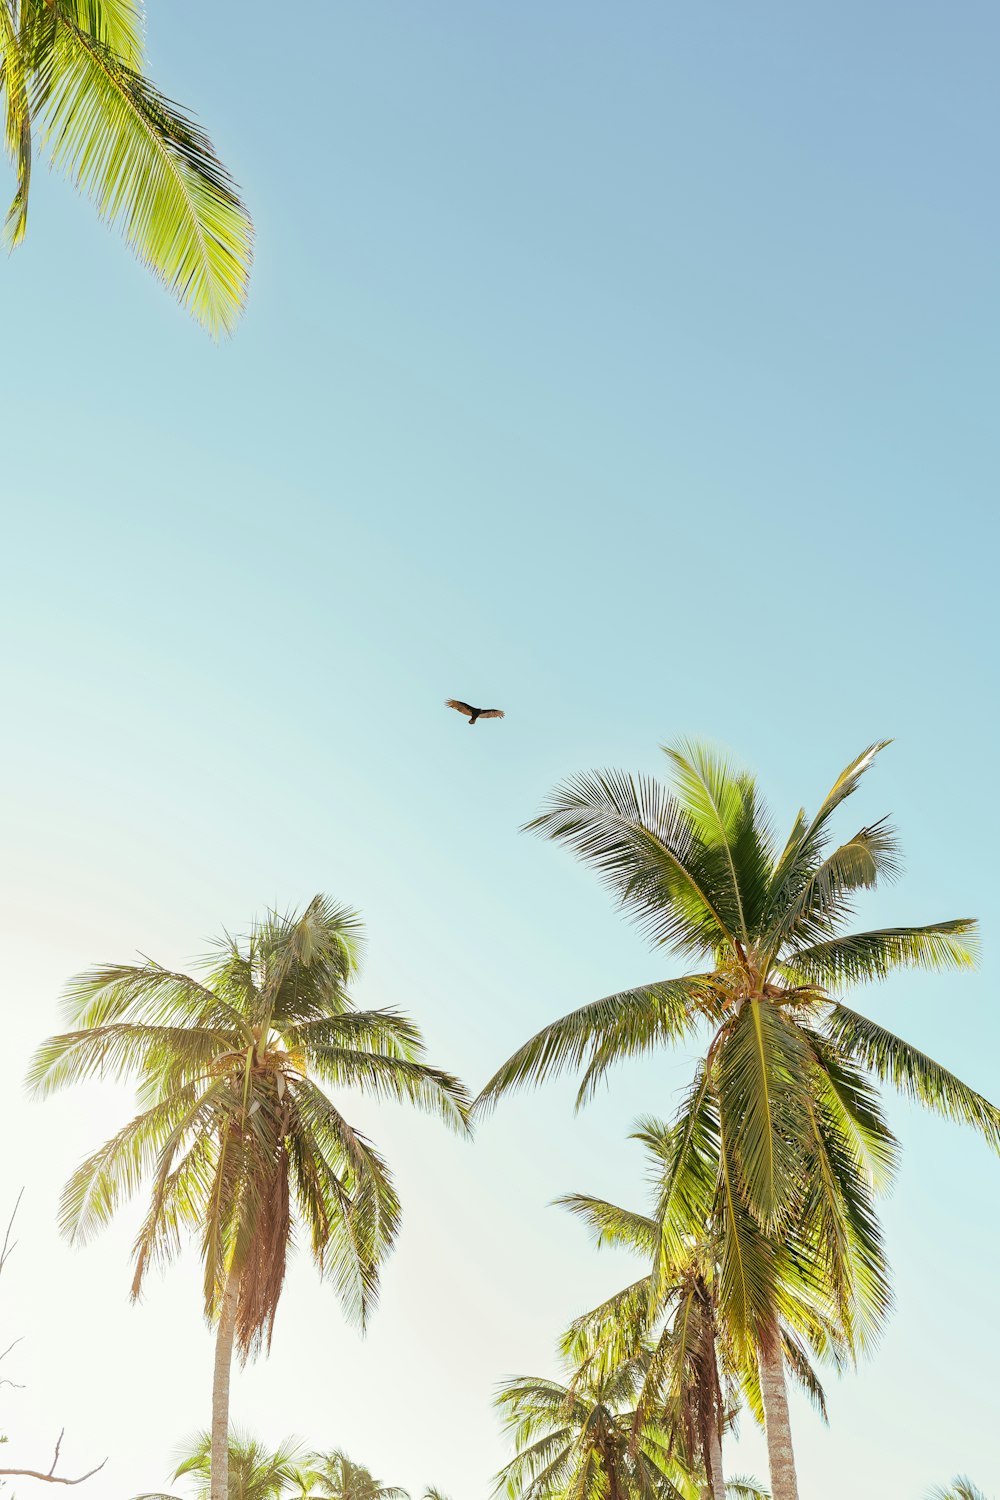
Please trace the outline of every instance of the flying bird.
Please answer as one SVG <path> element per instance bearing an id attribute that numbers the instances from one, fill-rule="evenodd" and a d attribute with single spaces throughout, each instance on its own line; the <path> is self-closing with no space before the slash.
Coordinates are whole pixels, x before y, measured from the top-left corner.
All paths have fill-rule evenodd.
<path id="1" fill-rule="evenodd" d="M 449 699 L 445 701 L 446 706 L 456 710 L 469 718 L 470 727 L 475 724 L 478 718 L 490 719 L 494 718 L 501 719 L 505 716 L 503 711 L 495 708 L 486 709 L 474 707 L 461 700 Z"/>

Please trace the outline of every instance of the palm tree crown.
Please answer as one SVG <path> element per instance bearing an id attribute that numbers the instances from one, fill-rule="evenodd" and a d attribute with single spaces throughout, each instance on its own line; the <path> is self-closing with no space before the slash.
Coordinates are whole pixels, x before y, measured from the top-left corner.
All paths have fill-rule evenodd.
<path id="1" fill-rule="evenodd" d="M 237 1339 L 244 1356 L 270 1337 L 296 1216 L 300 1220 L 319 1271 L 331 1278 L 348 1314 L 363 1323 L 377 1289 L 378 1266 L 397 1232 L 399 1205 L 386 1164 L 371 1142 L 351 1126 L 321 1085 L 361 1089 L 435 1112 L 457 1130 L 466 1130 L 466 1096 L 458 1080 L 423 1061 L 420 1035 L 413 1023 L 395 1010 L 359 1011 L 346 988 L 357 971 L 362 929 L 356 915 L 318 895 L 301 916 L 268 914 L 243 943 L 227 936 L 203 965 L 200 979 L 154 964 L 101 967 L 78 977 L 67 990 L 66 1005 L 75 1029 L 46 1041 L 36 1053 L 29 1081 L 40 1095 L 95 1075 L 137 1077 L 141 1113 L 79 1167 L 64 1190 L 59 1222 L 71 1240 L 82 1241 L 107 1224 L 120 1204 L 147 1179 L 153 1184 L 148 1213 L 136 1242 L 133 1295 L 138 1295 L 150 1264 L 173 1257 L 185 1228 L 199 1232 L 204 1263 L 206 1314 L 212 1319 L 231 1273 L 238 1277 Z"/>
<path id="2" fill-rule="evenodd" d="M 294 1480 L 296 1462 L 300 1457 L 300 1446 L 292 1439 L 285 1439 L 276 1450 L 270 1450 L 256 1439 L 244 1433 L 233 1432 L 229 1440 L 229 1500 L 280 1500 Z M 211 1434 L 205 1431 L 185 1447 L 173 1477 L 179 1479 L 191 1476 L 199 1482 L 193 1500 L 209 1500 L 211 1473 Z M 177 1500 L 177 1497 L 158 1492 L 136 1496 L 133 1500 Z"/>
<path id="3" fill-rule="evenodd" d="M 336 1449 L 329 1452 L 311 1454 L 300 1478 L 302 1494 L 308 1500 L 409 1500 L 408 1492 L 399 1486 L 387 1485 L 378 1480 L 368 1468 L 351 1460 L 342 1450 Z"/>
<path id="4" fill-rule="evenodd" d="M 500 1388 L 496 1402 L 505 1417 L 505 1429 L 513 1437 L 516 1452 L 497 1477 L 496 1492 L 505 1491 L 510 1500 L 559 1500 L 572 1495 L 577 1500 L 688 1500 L 684 1490 L 688 1476 L 671 1452 L 668 1436 L 651 1421 L 637 1425 L 634 1404 L 643 1382 L 644 1360 L 640 1357 L 602 1368 L 591 1366 L 570 1372 L 569 1383 L 537 1377 L 520 1377 Z"/>

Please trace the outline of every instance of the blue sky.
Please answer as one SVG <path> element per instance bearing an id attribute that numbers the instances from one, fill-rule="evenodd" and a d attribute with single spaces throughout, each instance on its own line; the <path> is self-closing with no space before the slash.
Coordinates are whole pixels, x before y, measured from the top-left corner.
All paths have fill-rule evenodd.
<path id="1" fill-rule="evenodd" d="M 24 1104 L 19 1082 L 68 972 L 140 949 L 177 963 L 269 902 L 292 906 L 322 888 L 364 910 L 372 945 L 362 998 L 412 1010 L 438 1057 L 477 1084 L 530 1030 L 588 998 L 668 972 L 570 859 L 516 833 L 556 778 L 595 764 L 656 769 L 659 742 L 694 733 L 726 743 L 758 771 L 783 822 L 873 738 L 896 736 L 846 821 L 893 812 L 908 856 L 905 882 L 870 904 L 873 921 L 980 915 L 985 959 L 975 978 L 906 980 L 862 998 L 873 1011 L 998 1099 L 995 593 L 1000 212 L 995 193 L 997 12 L 987 3 L 727 7 L 342 3 L 313 9 L 294 38 L 263 8 L 149 3 L 152 71 L 163 89 L 197 109 L 245 191 L 259 228 L 251 307 L 235 340 L 213 347 L 63 183 L 36 172 L 28 242 L 4 266 L 4 739 L 4 1108 L 7 1198 L 27 1181 L 19 1255 L 6 1271 L 4 1328 L 27 1337 L 2 1421 L 28 1459 L 65 1423 L 70 1457 L 109 1453 L 109 1495 L 160 1484 L 174 1443 L 207 1417 L 211 1348 L 198 1320 L 197 1267 L 186 1262 L 135 1309 L 127 1307 L 129 1224 L 84 1253 L 60 1246 L 52 1224 L 58 1187 L 82 1151 L 119 1122 L 128 1096 L 99 1087 L 42 1107 Z M 467 1148 L 390 1111 L 360 1111 L 395 1162 L 408 1214 L 375 1329 L 361 1347 L 303 1263 L 291 1275 L 271 1361 L 239 1379 L 233 1410 L 271 1438 L 290 1430 L 347 1449 L 389 1479 L 481 1495 L 503 1452 L 487 1401 L 501 1374 L 547 1368 L 561 1324 L 620 1273 L 546 1202 L 568 1189 L 637 1196 L 642 1168 L 626 1131 L 639 1110 L 670 1111 L 687 1066 L 679 1057 L 621 1072 L 595 1107 L 574 1120 L 569 1087 L 510 1102 Z M 834 1385 L 831 1429 L 796 1411 L 802 1490 L 818 1500 L 852 1491 L 905 1498 L 961 1469 L 996 1489 L 996 1287 L 979 1278 L 1000 1232 L 1000 1167 L 973 1138 L 893 1104 L 906 1158 L 886 1219 L 899 1305 L 881 1353 L 858 1377 Z M 508 718 L 470 731 L 440 704 L 451 694 L 502 704 Z M 747 1426 L 731 1458 L 763 1473 L 762 1446 Z"/>

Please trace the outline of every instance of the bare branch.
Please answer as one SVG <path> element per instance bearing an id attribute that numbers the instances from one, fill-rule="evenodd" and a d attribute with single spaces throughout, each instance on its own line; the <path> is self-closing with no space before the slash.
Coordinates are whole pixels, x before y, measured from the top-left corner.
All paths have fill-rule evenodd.
<path id="1" fill-rule="evenodd" d="M 8 1222 L 4 1238 L 2 1250 L 0 1250 L 0 1272 L 2 1272 L 8 1258 L 16 1246 L 16 1241 L 12 1243 L 10 1237 L 23 1194 L 24 1188 L 22 1187 L 17 1196 L 16 1201 Z"/>
<path id="2" fill-rule="evenodd" d="M 56 1442 L 52 1463 L 49 1470 L 45 1472 L 30 1469 L 8 1468 L 0 1468 L 0 1476 L 12 1476 L 29 1477 L 44 1482 L 67 1485 L 77 1485 L 92 1477 L 106 1465 L 107 1458 L 94 1468 L 79 1477 L 73 1478 L 56 1475 L 55 1470 L 58 1464 L 63 1436 L 66 1429 L 62 1429 Z"/>

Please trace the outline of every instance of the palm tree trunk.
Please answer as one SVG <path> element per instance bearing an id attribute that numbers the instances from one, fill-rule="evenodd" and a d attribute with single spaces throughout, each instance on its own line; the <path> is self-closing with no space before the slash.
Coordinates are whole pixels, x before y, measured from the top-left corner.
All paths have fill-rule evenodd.
<path id="1" fill-rule="evenodd" d="M 776 1316 L 772 1313 L 769 1326 L 762 1331 L 758 1357 L 772 1495 L 772 1500 L 799 1500 L 792 1442 L 783 1356 Z"/>
<path id="2" fill-rule="evenodd" d="M 230 1379 L 235 1332 L 238 1295 L 238 1278 L 230 1273 L 221 1302 L 216 1338 L 212 1401 L 210 1500 L 229 1500 L 228 1476 Z"/>
<path id="3" fill-rule="evenodd" d="M 705 1493 L 709 1500 L 727 1500 L 723 1472 L 722 1445 L 718 1430 L 713 1420 L 709 1425 L 708 1436 L 707 1466 L 709 1483 L 706 1487 Z"/>

